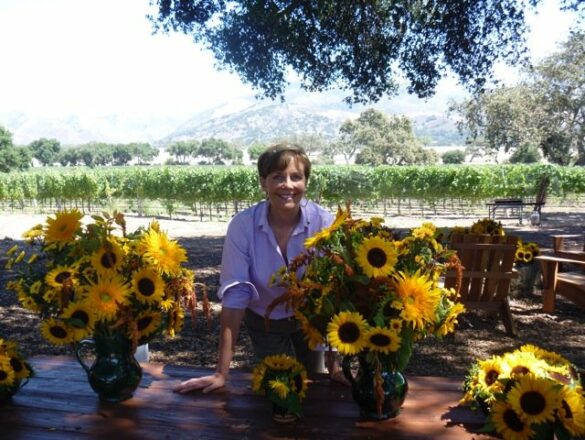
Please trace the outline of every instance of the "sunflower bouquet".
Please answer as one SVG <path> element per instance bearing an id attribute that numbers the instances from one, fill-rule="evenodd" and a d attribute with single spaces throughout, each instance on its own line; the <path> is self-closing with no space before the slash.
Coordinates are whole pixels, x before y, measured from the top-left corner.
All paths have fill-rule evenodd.
<path id="1" fill-rule="evenodd" d="M 34 376 L 34 371 L 30 364 L 26 361 L 20 352 L 17 345 L 14 341 L 7 340 L 0 338 L 0 403 L 10 398 L 15 393 L 27 382 L 30 377 Z"/>
<path id="2" fill-rule="evenodd" d="M 487 218 L 483 218 L 474 222 L 469 229 L 469 234 L 486 235 L 497 235 L 502 236 L 506 234 L 501 223 L 492 219 Z"/>
<path id="3" fill-rule="evenodd" d="M 518 266 L 528 265 L 535 262 L 534 258 L 540 254 L 540 250 L 538 245 L 534 242 L 530 242 L 526 243 L 519 240 L 517 245 L 517 249 L 515 253 L 515 264 Z"/>
<path id="4" fill-rule="evenodd" d="M 73 209 L 60 211 L 48 217 L 45 224 L 40 224 L 25 232 L 24 237 L 30 246 L 22 250 L 13 247 L 7 266 L 18 268 L 19 277 L 8 284 L 8 288 L 15 291 L 22 306 L 41 315 L 41 334 L 53 345 L 66 345 L 99 335 L 123 334 L 129 338 L 133 353 L 138 344 L 145 344 L 160 332 L 172 337 L 182 327 L 185 307 L 191 308 L 194 317 L 197 300 L 193 273 L 181 265 L 187 260 L 185 249 L 162 232 L 156 220 L 132 233 L 127 232 L 123 214 L 117 213 L 92 216 L 93 222 L 83 225 L 81 211 Z M 209 314 L 207 295 L 203 288 L 203 309 Z"/>
<path id="5" fill-rule="evenodd" d="M 482 409 L 487 415 L 487 421 L 483 432 L 497 432 L 505 439 L 525 440 L 550 438 L 567 439 L 585 435 L 585 398 L 582 384 L 575 368 L 569 361 L 559 354 L 545 350 L 533 345 L 524 345 L 517 350 L 476 362 L 472 365 L 463 385 L 464 395 L 461 404 L 470 404 L 473 409 Z"/>
<path id="6" fill-rule="evenodd" d="M 280 409 L 281 414 L 287 413 L 292 415 L 297 418 L 301 416 L 301 404 L 306 395 L 307 389 L 307 373 L 303 365 L 295 359 L 286 355 L 275 355 L 268 356 L 255 366 L 252 377 L 252 388 L 254 392 L 268 396 L 274 407 Z"/>
<path id="7" fill-rule="evenodd" d="M 457 266 L 458 260 L 454 253 L 445 249 L 436 239 L 437 230 L 433 224 L 427 223 L 413 230 L 403 239 L 396 238 L 391 230 L 383 225 L 383 219 L 373 218 L 369 221 L 351 218 L 349 207 L 345 210 L 340 209 L 332 225 L 306 240 L 306 250 L 275 276 L 277 283 L 286 289 L 285 293 L 270 306 L 283 303 L 292 308 L 301 323 L 309 345 L 313 348 L 321 344 L 330 345 L 342 355 L 361 357 L 380 376 L 381 371 L 401 371 L 406 367 L 416 341 L 428 335 L 443 336 L 453 331 L 459 314 L 465 309 L 456 300 L 457 292 L 440 287 L 439 279 L 446 269 Z"/>

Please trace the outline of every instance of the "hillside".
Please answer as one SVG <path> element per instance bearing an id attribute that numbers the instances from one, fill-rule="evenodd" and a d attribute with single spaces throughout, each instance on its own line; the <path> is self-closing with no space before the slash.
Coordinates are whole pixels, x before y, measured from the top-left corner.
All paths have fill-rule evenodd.
<path id="1" fill-rule="evenodd" d="M 62 145 L 77 145 L 90 142 L 122 143 L 145 142 L 161 147 L 180 140 L 216 137 L 244 146 L 257 142 L 264 143 L 297 135 L 319 135 L 325 139 L 333 139 L 344 121 L 357 117 L 365 108 L 372 107 L 389 114 L 405 114 L 413 120 L 415 134 L 428 140 L 431 146 L 462 145 L 465 139 L 458 133 L 453 120 L 444 115 L 444 102 L 414 102 L 412 97 L 400 97 L 373 105 L 348 107 L 337 96 L 315 96 L 312 100 L 305 95 L 298 97 L 293 95 L 284 102 L 265 100 L 241 99 L 223 103 L 195 114 L 187 119 L 180 119 L 175 116 L 131 115 L 113 113 L 99 116 L 93 115 L 44 116 L 24 113 L 0 115 L 0 124 L 8 129 L 13 135 L 15 145 L 24 145 L 42 137 L 58 139 Z"/>

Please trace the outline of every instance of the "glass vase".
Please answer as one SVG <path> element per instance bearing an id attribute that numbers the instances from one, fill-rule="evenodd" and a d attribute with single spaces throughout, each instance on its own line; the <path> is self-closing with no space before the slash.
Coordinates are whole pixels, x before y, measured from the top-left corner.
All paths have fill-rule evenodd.
<path id="1" fill-rule="evenodd" d="M 408 391 L 408 384 L 406 378 L 401 372 L 395 371 L 381 371 L 383 398 L 379 406 L 376 398 L 375 387 L 375 371 L 364 358 L 360 356 L 356 356 L 359 363 L 357 371 L 354 377 L 351 368 L 351 362 L 352 356 L 344 356 L 342 363 L 342 368 L 345 376 L 351 384 L 352 388 L 352 395 L 354 400 L 358 405 L 361 417 L 370 420 L 383 420 L 396 417 L 399 413 Z"/>
<path id="2" fill-rule="evenodd" d="M 98 395 L 100 400 L 113 403 L 122 401 L 132 397 L 142 378 L 142 368 L 134 357 L 131 342 L 127 336 L 120 332 L 115 332 L 111 334 L 102 334 L 96 333 L 93 338 L 80 341 L 75 348 L 75 354 L 79 362 L 86 372 L 90 386 Z M 92 366 L 87 365 L 84 358 L 84 349 L 88 349 L 96 354 Z"/>
<path id="3" fill-rule="evenodd" d="M 7 404 L 12 398 L 28 381 L 28 378 L 23 380 L 17 380 L 10 386 L 0 386 L 0 405 Z"/>

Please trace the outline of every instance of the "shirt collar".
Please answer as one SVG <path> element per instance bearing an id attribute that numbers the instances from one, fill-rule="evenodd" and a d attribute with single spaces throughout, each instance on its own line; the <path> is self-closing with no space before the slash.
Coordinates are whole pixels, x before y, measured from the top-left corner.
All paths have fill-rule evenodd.
<path id="1" fill-rule="evenodd" d="M 291 235 L 295 235 L 303 232 L 308 229 L 309 225 L 309 217 L 307 212 L 307 208 L 308 202 L 304 197 L 300 203 L 300 218 Z M 261 202 L 259 207 L 260 209 L 259 216 L 258 225 L 262 230 L 266 231 L 270 230 L 270 226 L 268 220 L 268 209 L 269 205 L 268 201 Z"/>

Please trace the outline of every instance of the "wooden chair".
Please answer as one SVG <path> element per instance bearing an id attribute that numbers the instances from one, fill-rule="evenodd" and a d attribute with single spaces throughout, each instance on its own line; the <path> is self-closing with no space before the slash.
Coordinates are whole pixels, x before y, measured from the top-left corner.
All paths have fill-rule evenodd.
<path id="1" fill-rule="evenodd" d="M 513 269 L 518 237 L 512 236 L 498 236 L 459 234 L 453 234 L 451 238 L 451 248 L 456 250 L 464 268 L 460 291 L 460 300 L 468 310 L 483 310 L 499 313 L 508 334 L 512 336 L 516 336 L 516 329 L 513 321 L 509 303 L 509 290 L 512 279 L 519 275 Z M 445 278 L 445 288 L 455 288 L 457 283 L 457 275 L 455 271 L 448 271 Z"/>
<path id="2" fill-rule="evenodd" d="M 553 313 L 555 309 L 556 294 L 564 296 L 580 307 L 585 308 L 585 271 L 579 271 L 561 272 L 559 267 L 562 263 L 564 266 L 571 265 L 585 269 L 585 260 L 566 258 L 556 255 L 542 255 L 534 258 L 540 262 L 543 279 L 543 311 L 547 313 Z"/>
<path id="3" fill-rule="evenodd" d="M 585 261 L 585 235 L 579 234 L 563 234 L 559 235 L 552 235 L 554 256 L 571 259 L 581 260 Z M 579 240 L 583 242 L 581 246 Z"/>

